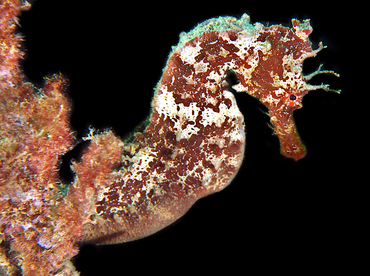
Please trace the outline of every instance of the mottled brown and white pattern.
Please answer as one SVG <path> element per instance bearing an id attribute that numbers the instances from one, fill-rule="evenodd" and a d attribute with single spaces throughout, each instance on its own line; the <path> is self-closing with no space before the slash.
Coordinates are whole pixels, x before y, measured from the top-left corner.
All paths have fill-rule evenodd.
<path id="1" fill-rule="evenodd" d="M 302 63 L 305 58 L 315 55 L 323 46 L 313 52 L 308 36 L 312 30 L 307 20 L 302 23 L 292 19 L 293 29 L 277 25 L 266 27 L 259 23 L 253 25 L 249 23 L 249 17 L 245 14 L 240 20 L 230 17 L 222 17 L 204 22 L 187 34 L 182 34 L 180 42 L 170 55 L 162 77 L 156 88 L 148 125 L 122 146 L 123 155 L 117 172 L 112 173 L 112 182 L 99 189 L 92 218 L 92 223 L 87 225 L 85 232 L 85 240 L 100 243 L 113 243 L 137 239 L 158 231 L 181 216 L 200 198 L 223 189 L 233 180 L 243 160 L 245 143 L 244 119 L 238 108 L 234 95 L 225 88 L 226 72 L 233 71 L 240 82 L 232 88 L 239 92 L 245 92 L 257 98 L 268 107 L 271 119 L 280 140 L 283 154 L 297 160 L 304 157 L 305 150 L 296 131 L 292 115 L 293 110 L 301 107 L 301 100 L 308 91 L 321 88 L 328 89 L 325 85 L 313 86 L 306 83 L 302 71 Z"/>

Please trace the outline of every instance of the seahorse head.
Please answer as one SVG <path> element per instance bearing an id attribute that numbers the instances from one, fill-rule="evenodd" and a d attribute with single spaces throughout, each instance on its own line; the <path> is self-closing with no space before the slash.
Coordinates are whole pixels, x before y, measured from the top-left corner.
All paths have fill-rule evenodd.
<path id="1" fill-rule="evenodd" d="M 301 22 L 293 18 L 292 23 L 293 28 L 284 27 L 280 25 L 275 25 L 268 27 L 263 26 L 259 24 L 255 26 L 254 32 L 252 37 L 250 30 L 238 32 L 238 36 L 242 37 L 246 42 L 244 45 L 240 44 L 239 51 L 243 54 L 240 54 L 243 60 L 238 68 L 234 68 L 240 83 L 232 87 L 239 92 L 245 92 L 257 98 L 268 108 L 271 121 L 279 138 L 281 146 L 281 153 L 285 156 L 292 158 L 296 160 L 303 158 L 306 154 L 306 150 L 298 135 L 293 117 L 293 111 L 302 107 L 302 99 L 309 91 L 319 89 L 330 90 L 327 85 L 321 85 L 317 86 L 311 85 L 306 82 L 315 75 L 322 73 L 330 73 L 338 75 L 331 71 L 320 71 L 320 68 L 315 72 L 307 76 L 303 75 L 302 70 L 303 62 L 306 58 L 315 56 L 318 52 L 324 48 L 320 42 L 318 50 L 312 50 L 311 43 L 308 37 L 312 30 L 308 19 Z"/>

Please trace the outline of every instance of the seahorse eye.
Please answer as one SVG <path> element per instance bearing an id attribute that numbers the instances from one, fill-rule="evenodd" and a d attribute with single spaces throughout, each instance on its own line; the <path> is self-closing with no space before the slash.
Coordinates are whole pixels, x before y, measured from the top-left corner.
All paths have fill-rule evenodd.
<path id="1" fill-rule="evenodd" d="M 293 94 L 291 94 L 289 98 L 291 98 L 289 99 L 293 101 L 296 100 L 296 96 Z"/>

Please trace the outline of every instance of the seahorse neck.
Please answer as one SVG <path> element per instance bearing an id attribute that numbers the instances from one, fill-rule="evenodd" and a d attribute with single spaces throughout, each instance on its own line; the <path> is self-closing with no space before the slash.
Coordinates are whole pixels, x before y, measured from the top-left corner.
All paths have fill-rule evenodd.
<path id="1" fill-rule="evenodd" d="M 170 56 L 162 77 L 156 89 L 155 96 L 152 103 L 153 111 L 151 122 L 152 126 L 158 126 L 158 121 L 169 119 L 169 123 L 175 130 L 177 142 L 183 138 L 189 139 L 193 134 L 198 135 L 205 126 L 215 124 L 220 130 L 212 134 L 219 136 L 221 132 L 221 126 L 227 116 L 219 109 L 232 110 L 232 114 L 242 118 L 242 116 L 237 107 L 234 96 L 231 92 L 226 91 L 223 81 L 225 79 L 227 71 L 238 67 L 241 60 L 238 54 L 239 48 L 230 42 L 238 39 L 238 33 L 233 30 L 218 31 L 206 32 L 195 38 L 189 41 L 181 48 L 177 48 Z M 150 124 L 148 128 L 150 132 L 152 132 Z M 226 132 L 228 131 L 225 127 L 222 131 Z"/>

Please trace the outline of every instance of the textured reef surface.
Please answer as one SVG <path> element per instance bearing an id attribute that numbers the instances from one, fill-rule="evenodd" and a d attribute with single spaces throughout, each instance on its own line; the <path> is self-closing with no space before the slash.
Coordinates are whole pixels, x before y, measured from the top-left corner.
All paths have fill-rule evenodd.
<path id="1" fill-rule="evenodd" d="M 153 234 L 181 217 L 200 198 L 225 188 L 236 175 L 243 161 L 245 144 L 244 118 L 238 108 L 234 94 L 227 90 L 226 75 L 233 72 L 239 82 L 232 87 L 238 92 L 245 92 L 260 100 L 267 108 L 274 129 L 280 141 L 281 154 L 297 161 L 305 156 L 306 151 L 300 140 L 293 119 L 293 111 L 302 107 L 302 98 L 311 90 L 323 89 L 330 92 L 328 85 L 311 85 L 306 82 L 318 74 L 335 72 L 318 70 L 308 75 L 303 75 L 302 66 L 305 59 L 316 55 L 324 47 L 320 42 L 319 49 L 313 50 L 308 37 L 312 31 L 309 20 L 300 21 L 293 19 L 291 28 L 279 25 L 265 26 L 260 23 L 251 24 L 249 16 L 245 14 L 239 19 L 232 17 L 221 17 L 205 21 L 187 33 L 182 33 L 178 45 L 173 47 L 152 100 L 152 108 L 148 121 L 123 141 L 111 131 L 96 132 L 92 130 L 85 139 L 90 141 L 80 161 L 71 164 L 75 175 L 74 182 L 69 185 L 61 182 L 58 173 L 61 157 L 78 142 L 69 126 L 71 103 L 64 93 L 68 82 L 62 74 L 45 77 L 44 86 L 39 88 L 26 81 L 19 64 L 22 54 L 20 50 L 21 36 L 16 33 L 17 18 L 21 11 L 30 8 L 28 3 L 17 0 L 1 0 L 0 11 L 0 241 L 0 275 L 78 275 L 70 259 L 78 253 L 77 242 L 100 244 L 127 242 Z"/>

